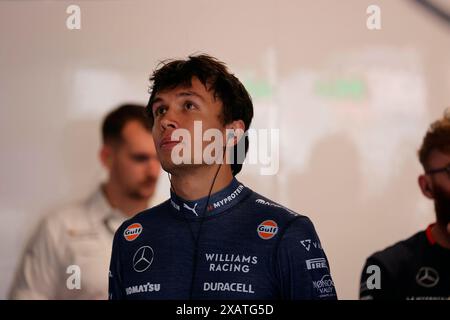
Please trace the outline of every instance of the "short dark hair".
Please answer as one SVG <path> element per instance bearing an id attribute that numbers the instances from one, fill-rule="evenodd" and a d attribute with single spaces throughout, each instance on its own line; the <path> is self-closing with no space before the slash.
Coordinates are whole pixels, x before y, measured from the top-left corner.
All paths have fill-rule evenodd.
<path id="1" fill-rule="evenodd" d="M 195 77 L 209 90 L 213 90 L 214 97 L 220 99 L 223 105 L 221 117 L 224 125 L 236 120 L 242 120 L 245 125 L 245 132 L 249 129 L 253 116 L 253 105 L 251 97 L 244 86 L 234 74 L 231 74 L 224 63 L 213 57 L 205 54 L 199 55 L 191 55 L 185 60 L 166 60 L 161 62 L 150 78 L 152 85 L 150 89 L 150 96 L 147 108 L 147 113 L 152 127 L 154 120 L 152 109 L 153 102 L 157 93 L 167 89 L 171 89 L 181 86 L 190 87 L 192 78 Z M 237 153 L 238 147 L 235 146 L 234 158 L 231 165 L 234 176 L 241 171 L 243 159 L 237 160 Z M 246 133 L 245 138 L 238 143 L 245 143 L 245 153 L 247 153 L 249 145 L 248 136 Z"/>
<path id="2" fill-rule="evenodd" d="M 151 134 L 151 128 L 144 105 L 130 104 L 123 104 L 113 110 L 107 114 L 103 121 L 102 128 L 102 139 L 104 144 L 117 143 L 122 142 L 122 131 L 126 124 L 130 121 L 137 121 Z"/>
<path id="3" fill-rule="evenodd" d="M 450 112 L 446 112 L 444 117 L 432 123 L 429 128 L 424 138 L 421 146 L 418 152 L 420 162 L 425 170 L 428 170 L 428 162 L 430 154 L 435 150 L 445 153 L 450 153 Z"/>

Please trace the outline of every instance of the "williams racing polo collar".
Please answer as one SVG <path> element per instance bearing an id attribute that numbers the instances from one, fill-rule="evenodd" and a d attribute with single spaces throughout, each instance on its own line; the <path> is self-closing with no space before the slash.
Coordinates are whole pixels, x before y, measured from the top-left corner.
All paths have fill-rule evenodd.
<path id="1" fill-rule="evenodd" d="M 208 202 L 208 196 L 192 201 L 185 200 L 177 195 L 171 189 L 171 196 L 170 200 L 171 206 L 176 212 L 188 218 L 200 218 L 204 213 L 204 217 L 211 216 L 222 212 L 234 206 L 246 198 L 247 195 L 251 193 L 251 190 L 246 187 L 235 178 L 234 177 L 229 185 L 223 189 L 211 195 Z M 206 212 L 205 210 L 205 206 L 207 206 Z"/>

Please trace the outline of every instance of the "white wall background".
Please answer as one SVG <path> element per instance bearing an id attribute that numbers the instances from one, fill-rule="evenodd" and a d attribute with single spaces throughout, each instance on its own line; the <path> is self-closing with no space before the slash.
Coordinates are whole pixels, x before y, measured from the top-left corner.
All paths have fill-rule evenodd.
<path id="1" fill-rule="evenodd" d="M 117 1 L 2 1 L 0 5 L 0 298 L 6 298 L 16 264 L 29 234 L 43 214 L 69 201 L 82 198 L 100 182 L 104 175 L 97 160 L 100 121 L 105 112 L 123 101 L 147 102 L 148 77 L 160 59 L 186 56 L 194 52 L 207 52 L 228 63 L 229 67 L 244 81 L 254 97 L 255 111 L 254 128 L 280 128 L 280 170 L 276 176 L 261 176 L 256 165 L 245 166 L 240 179 L 249 186 L 298 212 L 308 215 L 315 224 L 332 267 L 332 272 L 340 298 L 351 299 L 357 298 L 361 270 L 365 259 L 369 254 L 425 228 L 434 218 L 432 205 L 421 196 L 416 179 L 421 170 L 415 154 L 429 122 L 441 115 L 444 108 L 450 105 L 450 27 L 410 1 L 404 0 L 367 0 L 263 1 L 259 0 Z M 366 28 L 366 9 L 372 3 L 381 7 L 382 30 L 370 31 Z M 81 30 L 66 29 L 67 8 L 71 3 L 81 6 Z M 158 192 L 167 196 L 167 184 L 164 176 Z"/>

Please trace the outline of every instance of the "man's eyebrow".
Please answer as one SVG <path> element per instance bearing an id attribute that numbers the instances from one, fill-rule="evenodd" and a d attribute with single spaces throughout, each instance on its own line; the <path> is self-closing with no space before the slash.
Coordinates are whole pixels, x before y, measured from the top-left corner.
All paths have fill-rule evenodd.
<path id="1" fill-rule="evenodd" d="M 154 108 L 155 104 L 163 101 L 163 99 L 159 97 L 156 97 L 151 103 L 151 108 L 153 112 L 154 110 Z"/>
<path id="2" fill-rule="evenodd" d="M 163 99 L 159 97 L 156 97 L 152 102 L 152 107 L 154 103 L 155 105 L 155 103 L 163 101 Z"/>
<path id="3" fill-rule="evenodd" d="M 203 101 L 205 101 L 205 98 L 201 95 L 193 91 L 185 91 L 178 93 L 177 96 L 193 96 L 197 97 Z"/>
<path id="4" fill-rule="evenodd" d="M 205 98 L 201 95 L 193 91 L 187 90 L 189 91 L 183 91 L 177 94 L 176 96 L 179 97 L 186 97 L 193 96 L 197 97 L 203 101 L 205 101 Z M 155 97 L 154 101 L 153 99 L 151 106 L 153 108 L 156 103 L 164 102 L 164 100 L 160 97 Z"/>
<path id="5" fill-rule="evenodd" d="M 151 154 L 144 152 L 131 152 L 131 157 L 136 158 L 148 158 L 152 156 Z"/>

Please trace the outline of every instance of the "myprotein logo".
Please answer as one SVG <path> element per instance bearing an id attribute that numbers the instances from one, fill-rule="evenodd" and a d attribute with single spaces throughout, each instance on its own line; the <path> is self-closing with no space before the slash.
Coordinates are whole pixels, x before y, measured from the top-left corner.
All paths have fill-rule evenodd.
<path id="1" fill-rule="evenodd" d="M 231 194 L 224 198 L 208 206 L 208 211 L 211 211 L 227 204 L 231 202 L 237 198 L 244 188 L 244 186 L 243 185 L 239 185 Z"/>
<path id="2" fill-rule="evenodd" d="M 125 229 L 124 234 L 123 234 L 125 239 L 128 241 L 132 241 L 136 239 L 141 233 L 143 229 L 141 224 L 137 223 L 133 223 Z"/>
<path id="3" fill-rule="evenodd" d="M 306 260 L 306 265 L 308 270 L 321 269 L 328 269 L 328 266 L 325 258 L 314 258 L 316 259 L 312 259 Z"/>
<path id="4" fill-rule="evenodd" d="M 260 238 L 266 240 L 273 238 L 277 233 L 278 231 L 278 226 L 276 222 L 272 220 L 264 220 L 257 228 L 257 232 Z"/>

